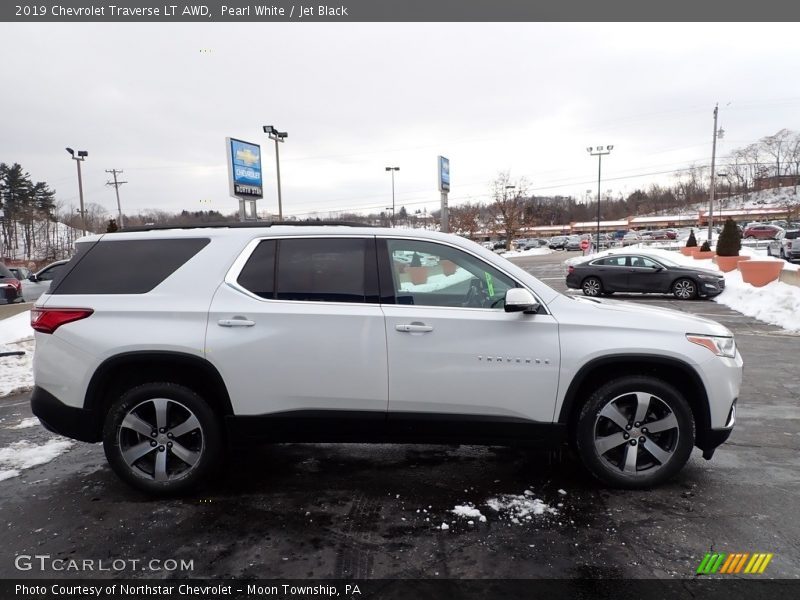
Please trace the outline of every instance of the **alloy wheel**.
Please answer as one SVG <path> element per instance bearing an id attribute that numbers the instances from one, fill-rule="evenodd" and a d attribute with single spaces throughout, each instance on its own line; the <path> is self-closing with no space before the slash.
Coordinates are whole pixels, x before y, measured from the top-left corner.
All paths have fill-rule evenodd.
<path id="1" fill-rule="evenodd" d="M 695 294 L 696 290 L 694 283 L 689 280 L 680 280 L 674 284 L 673 291 L 675 296 L 681 299 L 685 300 L 693 298 Z"/>
<path id="2" fill-rule="evenodd" d="M 649 392 L 636 391 L 622 394 L 609 401 L 598 413 L 594 425 L 594 447 L 597 454 L 608 468 L 630 477 L 640 477 L 651 476 L 665 466 L 677 451 L 680 434 L 678 421 L 675 414 L 665 401 Z"/>
<path id="3" fill-rule="evenodd" d="M 173 399 L 161 398 L 152 398 L 139 403 L 126 414 L 118 428 L 118 441 L 120 454 L 128 468 L 136 475 L 155 482 L 166 482 L 185 478 L 197 467 L 205 449 L 205 435 L 200 422 L 195 414 L 184 404 Z"/>
<path id="4" fill-rule="evenodd" d="M 582 290 L 585 295 L 590 296 L 597 296 L 601 293 L 602 287 L 601 283 L 598 279 L 594 278 L 589 278 L 583 282 Z"/>

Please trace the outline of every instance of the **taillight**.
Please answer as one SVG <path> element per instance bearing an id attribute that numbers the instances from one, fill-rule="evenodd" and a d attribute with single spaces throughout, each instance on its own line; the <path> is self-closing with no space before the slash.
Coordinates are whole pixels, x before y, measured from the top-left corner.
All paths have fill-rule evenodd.
<path id="1" fill-rule="evenodd" d="M 17 279 L 9 279 L 7 282 L 9 283 L 19 291 L 21 291 L 22 285 L 21 287 L 21 282 Z"/>
<path id="2" fill-rule="evenodd" d="M 572 274 L 574 271 L 574 266 L 570 265 L 569 267 L 568 265 L 568 274 Z"/>
<path id="3" fill-rule="evenodd" d="M 53 333 L 56 329 L 62 325 L 89 317 L 93 313 L 93 309 L 71 308 L 35 308 L 31 310 L 31 327 L 36 331 L 49 334 Z"/>

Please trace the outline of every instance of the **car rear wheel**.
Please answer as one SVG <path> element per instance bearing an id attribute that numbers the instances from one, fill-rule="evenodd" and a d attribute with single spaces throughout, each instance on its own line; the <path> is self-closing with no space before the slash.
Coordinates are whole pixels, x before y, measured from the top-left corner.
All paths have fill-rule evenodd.
<path id="1" fill-rule="evenodd" d="M 682 300 L 689 300 L 695 298 L 697 294 L 697 287 L 692 280 L 683 278 L 673 282 L 672 291 L 675 297 Z"/>
<path id="2" fill-rule="evenodd" d="M 222 441 L 219 424 L 215 414 L 203 399 L 191 389 L 173 383 L 159 382 L 140 385 L 127 391 L 114 403 L 105 420 L 103 432 L 103 443 L 106 456 L 112 468 L 119 477 L 134 487 L 152 494 L 172 494 L 185 491 L 195 486 L 215 470 L 221 457 Z"/>
<path id="3" fill-rule="evenodd" d="M 582 290 L 585 296 L 595 297 L 603 293 L 603 287 L 602 283 L 598 278 L 594 277 L 587 277 L 582 283 Z"/>
<path id="4" fill-rule="evenodd" d="M 781 248 L 780 253 L 780 258 L 784 260 L 788 260 L 786 258 L 785 252 L 783 248 Z"/>
<path id="5" fill-rule="evenodd" d="M 594 476 L 609 485 L 631 489 L 646 488 L 656 485 L 675 475 L 688 460 L 695 441 L 695 427 L 691 408 L 678 390 L 660 379 L 644 376 L 627 376 L 605 384 L 592 395 L 581 410 L 575 434 L 577 449 L 583 463 Z"/>

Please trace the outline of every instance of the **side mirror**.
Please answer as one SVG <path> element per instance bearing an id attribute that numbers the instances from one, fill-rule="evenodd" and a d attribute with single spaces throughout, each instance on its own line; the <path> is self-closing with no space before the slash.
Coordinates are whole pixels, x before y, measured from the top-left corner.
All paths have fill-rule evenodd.
<path id="1" fill-rule="evenodd" d="M 33 274 L 28 277 L 28 280 L 35 283 L 39 281 L 38 277 L 34 274 Z"/>
<path id="2" fill-rule="evenodd" d="M 653 268 L 653 272 L 659 272 L 663 270 L 663 267 L 655 265 L 653 265 L 652 268 Z"/>
<path id="3" fill-rule="evenodd" d="M 505 312 L 522 312 L 526 314 L 531 314 L 535 313 L 539 310 L 540 304 L 535 299 L 531 292 L 526 289 L 520 288 L 511 288 L 506 292 L 505 299 Z"/>

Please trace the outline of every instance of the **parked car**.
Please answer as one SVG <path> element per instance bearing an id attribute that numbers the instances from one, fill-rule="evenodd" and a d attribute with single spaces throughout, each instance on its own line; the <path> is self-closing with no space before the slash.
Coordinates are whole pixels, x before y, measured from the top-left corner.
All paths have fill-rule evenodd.
<path id="1" fill-rule="evenodd" d="M 17 302 L 23 302 L 22 286 L 19 279 L 2 263 L 0 263 L 0 300 L 9 304 Z"/>
<path id="2" fill-rule="evenodd" d="M 581 245 L 582 237 L 579 235 L 572 235 L 574 236 L 569 236 L 563 248 L 568 251 L 572 251 L 581 250 Z"/>
<path id="3" fill-rule="evenodd" d="M 666 258 L 637 253 L 632 255 L 627 253 L 606 256 L 583 262 L 569 267 L 566 279 L 567 288 L 581 289 L 586 296 L 610 295 L 617 292 L 654 293 L 671 293 L 678 299 L 687 300 L 699 297 L 711 297 L 723 292 L 725 285 L 724 277 L 718 271 L 683 266 Z"/>
<path id="4" fill-rule="evenodd" d="M 622 241 L 622 245 L 623 247 L 631 245 L 640 243 L 642 240 L 642 236 L 637 232 L 633 231 L 629 231 L 623 236 Z"/>
<path id="5" fill-rule="evenodd" d="M 570 236 L 553 236 L 548 241 L 548 247 L 554 250 L 559 249 L 563 250 L 565 247 L 568 240 Z"/>
<path id="6" fill-rule="evenodd" d="M 786 230 L 778 234 L 775 240 L 770 241 L 767 248 L 767 254 L 770 256 L 775 256 L 789 261 L 800 260 L 800 229 L 794 229 L 790 230 Z"/>
<path id="7" fill-rule="evenodd" d="M 743 238 L 748 239 L 768 240 L 776 238 L 778 234 L 784 231 L 782 228 L 774 225 L 764 224 L 750 224 L 743 230 Z"/>
<path id="8" fill-rule="evenodd" d="M 9 266 L 8 269 L 19 281 L 27 280 L 33 273 L 27 268 L 23 266 Z"/>
<path id="9" fill-rule="evenodd" d="M 588 470 L 604 483 L 626 488 L 649 488 L 677 474 L 697 445 L 707 460 L 732 431 L 743 365 L 730 330 L 717 323 L 675 311 L 576 299 L 562 295 L 507 260 L 461 237 L 425 231 L 314 225 L 244 227 L 204 225 L 200 228 L 120 232 L 81 238 L 76 255 L 30 313 L 36 341 L 32 411 L 49 430 L 86 442 L 101 442 L 113 471 L 130 485 L 153 494 L 182 492 L 218 471 L 230 443 L 232 458 L 248 438 L 280 442 L 404 442 L 573 445 Z M 434 282 L 413 279 L 406 264 L 393 258 L 411 253 L 448 265 L 449 276 L 433 272 Z"/>
<path id="10" fill-rule="evenodd" d="M 64 267 L 69 261 L 67 260 L 59 260 L 47 265 L 37 272 L 21 282 L 23 294 L 27 301 L 34 302 L 43 294 L 49 290 L 51 283 L 61 272 Z"/>

